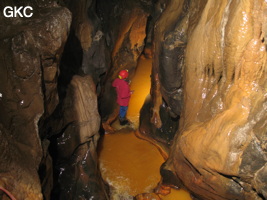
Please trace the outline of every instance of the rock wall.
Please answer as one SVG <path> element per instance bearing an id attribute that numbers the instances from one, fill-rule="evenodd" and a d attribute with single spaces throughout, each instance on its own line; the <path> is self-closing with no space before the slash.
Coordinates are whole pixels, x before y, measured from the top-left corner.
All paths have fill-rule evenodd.
<path id="1" fill-rule="evenodd" d="M 264 40 L 266 28 L 262 27 L 265 23 L 263 15 L 266 8 L 266 1 L 251 1 L 241 2 L 235 1 L 223 2 L 219 5 L 213 1 L 208 1 L 197 24 L 191 31 L 186 53 L 185 86 L 185 103 L 183 113 L 183 118 L 180 129 L 181 135 L 174 145 L 174 151 L 180 151 L 183 156 L 171 156 L 170 160 L 178 171 L 182 170 L 177 166 L 185 166 L 183 171 L 193 166 L 190 170 L 193 174 L 181 178 L 186 185 L 190 187 L 191 183 L 195 183 L 191 189 L 200 194 L 206 199 L 261 199 L 266 198 L 266 185 L 261 181 L 266 177 L 264 173 L 266 166 L 266 150 L 264 146 L 265 142 L 266 127 L 263 122 L 266 117 L 264 113 L 266 101 L 265 95 L 266 91 L 265 85 L 266 73 L 266 45 Z M 200 41 L 206 44 L 198 47 Z M 253 156 L 255 162 L 250 162 Z M 181 161 L 181 157 L 187 160 Z M 217 12 L 211 11 L 214 8 Z"/>
<path id="2" fill-rule="evenodd" d="M 173 141 L 167 161 L 162 167 L 163 182 L 180 186 L 185 185 L 197 198 L 214 200 L 225 199 L 266 199 L 266 140 L 266 43 L 265 39 L 266 33 L 266 20 L 264 16 L 266 12 L 266 2 L 261 0 L 238 1 L 234 0 L 224 1 L 206 0 L 208 1 L 169 1 L 155 25 L 153 68 L 152 97 L 150 109 L 154 112 L 149 116 L 155 128 L 160 129 L 162 119 L 159 113 L 161 107 L 169 107 L 169 115 L 180 115 L 179 126 Z M 145 128 L 142 134 L 148 135 Z M 154 138 L 155 133 L 151 132 L 151 137 Z M 172 8 L 176 8 L 176 13 Z"/>
<path id="3" fill-rule="evenodd" d="M 79 71 L 80 73 L 89 74 L 92 76 L 95 83 L 96 84 L 100 82 L 100 77 L 107 71 L 110 61 L 110 53 L 108 49 L 108 39 L 107 35 L 103 32 L 100 19 L 96 12 L 96 0 L 86 0 L 80 1 L 68 0 L 64 0 L 65 4 L 70 10 L 72 12 L 73 18 L 71 29 L 72 33 L 70 39 L 76 38 L 79 42 L 76 48 L 80 48 L 79 51 L 70 52 L 78 57 L 81 56 L 81 63 L 75 63 L 76 65 L 78 64 L 80 68 Z M 73 56 L 72 54 L 67 56 Z M 71 43 L 74 44 L 74 42 Z M 68 65 L 68 63 L 65 64 Z"/>
<path id="4" fill-rule="evenodd" d="M 134 2 L 129 1 L 127 2 L 122 1 L 118 1 L 111 1 L 106 5 L 106 1 L 102 1 L 98 2 L 99 6 L 99 14 L 102 19 L 103 27 L 110 28 L 109 30 L 104 29 L 106 35 L 110 37 L 111 62 L 108 70 L 104 80 L 104 87 L 102 88 L 102 92 L 100 96 L 100 111 L 104 122 L 105 122 L 103 126 L 106 130 L 110 129 L 109 125 L 116 117 L 116 113 L 114 116 L 114 111 L 116 108 L 116 98 L 115 89 L 112 89 L 111 83 L 118 76 L 118 72 L 123 69 L 129 69 L 129 76 L 130 80 L 134 74 L 137 63 L 139 57 L 143 51 L 145 43 L 147 19 L 149 13 L 145 10 L 143 6 L 138 1 Z M 109 102 L 108 104 L 105 102 Z"/>
<path id="5" fill-rule="evenodd" d="M 97 19 L 87 15 L 88 10 L 94 11 L 94 1 L 64 2 L 49 1 L 45 2 L 36 0 L 30 2 L 26 0 L 21 2 L 5 1 L 1 2 L 0 7 L 2 8 L 7 5 L 14 6 L 22 6 L 29 5 L 33 7 L 34 14 L 32 18 L 18 18 L 8 19 L 0 16 L 2 22 L 0 32 L 1 81 L 0 91 L 1 95 L 0 106 L 2 110 L 1 115 L 1 139 L 0 148 L 3 153 L 0 157 L 0 198 L 8 196 L 18 199 L 61 199 L 84 198 L 109 199 L 99 171 L 96 150 L 99 135 L 100 119 L 97 109 L 96 84 L 99 80 L 99 74 L 103 73 L 103 63 L 98 68 L 99 62 L 103 58 L 101 49 L 106 47 L 100 43 L 104 39 L 93 35 L 97 32 Z M 89 51 L 91 56 L 85 57 Z M 91 23 L 83 23 L 88 20 Z M 91 76 L 83 76 L 87 73 Z M 69 7 L 70 11 L 65 7 Z"/>
<path id="6" fill-rule="evenodd" d="M 60 57 L 67 37 L 71 19 L 70 12 L 66 9 L 52 4 L 48 6 L 35 7 L 34 14 L 32 18 L 25 20 L 19 18 L 9 19 L 4 19 L 1 15 L 0 52 L 0 91 L 1 95 L 0 104 L 1 113 L 0 117 L 1 127 L 1 134 L 0 151 L 2 152 L 0 158 L 0 185 L 1 195 L 6 196 L 12 196 L 17 199 L 43 199 L 38 171 L 43 152 L 42 142 L 39 133 L 38 123 L 42 116 L 51 114 L 54 110 L 58 101 L 56 88 Z"/>
<path id="7" fill-rule="evenodd" d="M 84 77 L 78 76 L 74 76 L 68 88 L 66 97 L 63 103 L 63 111 L 62 122 L 64 130 L 61 136 L 57 138 L 57 168 L 60 172 L 59 174 L 60 196 L 58 199 L 69 199 L 84 198 L 88 199 L 92 198 L 101 200 L 108 199 L 108 196 L 105 192 L 105 188 L 98 167 L 98 160 L 96 151 L 99 137 L 100 117 L 97 108 L 97 99 L 94 82 L 91 76 L 88 75 Z"/>
<path id="8" fill-rule="evenodd" d="M 32 19 L 5 19 L 1 14 L 0 43 L 0 139 L 0 161 L 0 198 L 14 197 L 18 199 L 42 199 L 42 192 L 48 200 L 53 186 L 52 169 L 52 160 L 48 153 L 49 139 L 55 143 L 57 153 L 53 157 L 59 174 L 59 185 L 55 186 L 53 194 L 62 199 L 78 197 L 86 198 L 108 199 L 107 193 L 99 174 L 95 149 L 99 134 L 100 119 L 97 111 L 96 94 L 100 96 L 100 112 L 104 122 L 114 110 L 115 96 L 110 85 L 121 69 L 128 68 L 133 77 L 138 58 L 143 51 L 145 41 L 152 42 L 153 62 L 151 98 L 144 106 L 141 112 L 140 129 L 144 137 L 149 138 L 160 145 L 167 153 L 167 160 L 161 168 L 163 185 L 183 186 L 200 199 L 256 199 L 267 199 L 266 172 L 266 48 L 266 22 L 265 15 L 267 6 L 265 0 L 229 1 L 204 0 L 188 1 L 165 0 L 153 1 L 145 0 L 133 2 L 120 0 L 102 1 L 85 0 L 81 1 L 67 0 L 58 2 L 69 8 L 73 16 L 71 25 L 71 13 L 54 1 L 31 1 L 36 11 Z M 150 27 L 154 26 L 153 33 L 147 29 L 147 19 L 150 14 Z M 13 1 L 9 0 L 0 3 L 1 10 L 8 3 L 15 5 Z M 21 5 L 28 5 L 29 1 L 21 1 Z M 61 191 L 64 195 L 59 197 Z"/>
<path id="9" fill-rule="evenodd" d="M 158 1 L 155 7 L 153 18 L 154 23 L 152 52 L 153 50 L 153 65 L 151 77 L 151 99 L 146 102 L 141 111 L 140 130 L 143 136 L 144 137 L 156 143 L 167 152 L 168 152 L 173 140 L 175 134 L 179 126 L 179 121 L 183 104 L 183 78 L 184 58 L 184 54 L 187 42 L 188 18 L 188 1 L 170 1 L 168 5 L 165 1 Z"/>
<path id="10" fill-rule="evenodd" d="M 108 195 L 99 171 L 96 150 L 99 136 L 100 118 L 97 108 L 97 93 L 99 92 L 100 78 L 101 74 L 105 73 L 107 67 L 106 52 L 106 40 L 101 30 L 101 25 L 95 10 L 95 5 L 96 1 L 85 0 L 79 1 L 67 1 L 62 1 L 62 5 L 66 6 L 72 13 L 72 21 L 68 39 L 64 48 L 60 64 L 60 74 L 58 78 L 58 85 L 59 103 L 56 109 L 51 116 L 44 121 L 42 129 L 51 142 L 50 149 L 54 164 L 54 170 L 55 184 L 52 192 L 51 199 L 73 199 L 77 198 L 96 199 L 108 199 Z"/>

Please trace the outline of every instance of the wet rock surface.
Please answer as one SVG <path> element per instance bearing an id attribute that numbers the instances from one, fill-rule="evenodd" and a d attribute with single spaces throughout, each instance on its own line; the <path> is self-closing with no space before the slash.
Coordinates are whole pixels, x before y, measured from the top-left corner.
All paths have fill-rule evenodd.
<path id="1" fill-rule="evenodd" d="M 258 200 L 267 198 L 266 173 L 266 109 L 266 22 L 265 15 L 267 6 L 264 0 L 237 1 L 233 0 L 219 2 L 214 0 L 196 1 L 153 1 L 145 0 L 134 2 L 118 0 L 104 1 L 36 1 L 31 1 L 35 12 L 31 19 L 23 18 L 6 19 L 0 14 L 0 36 L 0 139 L 0 192 L 1 198 L 13 197 L 22 199 L 49 199 L 53 184 L 52 159 L 49 152 L 55 150 L 53 158 L 57 165 L 59 185 L 54 188 L 53 193 L 58 199 L 70 199 L 76 196 L 83 198 L 108 199 L 107 191 L 100 177 L 95 150 L 97 145 L 100 119 L 97 109 L 96 94 L 99 94 L 101 116 L 104 122 L 115 109 L 115 94 L 109 85 L 117 76 L 119 70 L 129 68 L 131 78 L 134 74 L 137 61 L 145 46 L 145 40 L 152 47 L 153 61 L 151 96 L 141 110 L 140 130 L 145 137 L 158 144 L 167 152 L 168 161 L 161 167 L 162 185 L 172 185 L 186 188 L 200 199 L 253 199 Z M 1 1 L 0 6 L 1 10 L 6 4 L 15 5 L 14 1 Z M 158 198 L 151 194 L 142 194 L 139 198 Z M 29 1 L 21 1 L 21 5 L 28 5 Z M 50 141 L 57 143 L 50 146 Z M 58 3 L 69 8 L 60 7 Z"/>
<path id="2" fill-rule="evenodd" d="M 116 34 L 123 32 L 122 40 L 111 40 L 109 35 L 112 31 L 104 33 L 101 28 L 100 20 L 96 14 L 96 1 L 49 1 L 45 2 L 36 0 L 31 2 L 34 12 L 32 19 L 20 18 L 6 19 L 1 15 L 1 40 L 1 84 L 0 88 L 2 96 L 0 106 L 3 110 L 1 117 L 2 129 L 2 137 L 7 136 L 1 147 L 2 150 L 9 144 L 15 147 L 12 151 L 20 153 L 10 156 L 11 150 L 4 151 L 2 168 L 5 174 L 1 180 L 2 186 L 17 197 L 25 200 L 28 196 L 32 199 L 50 199 L 50 192 L 57 198 L 71 198 L 78 196 L 87 198 L 104 199 L 108 198 L 97 167 L 97 159 L 95 151 L 99 135 L 100 120 L 97 111 L 96 93 L 100 93 L 104 74 L 110 66 L 110 54 L 115 45 L 117 50 L 113 58 L 116 65 L 124 64 L 133 71 L 144 44 L 146 21 L 147 14 L 141 8 L 137 8 L 132 12 L 128 12 L 121 18 L 124 23 Z M 18 6 L 17 2 L 5 1 L 0 4 L 1 9 L 5 5 Z M 12 188 L 12 184 L 20 184 L 23 189 L 24 181 L 27 189 L 22 192 L 21 187 Z M 13 179 L 20 173 L 16 171 L 25 171 L 25 175 L 21 179 Z M 26 0 L 21 2 L 22 7 L 30 4 Z M 80 78 L 88 73 L 92 78 Z M 18 165 L 11 170 L 7 170 L 9 166 Z M 53 161 L 56 165 L 56 171 L 53 170 Z M 114 22 L 116 29 L 121 25 Z M 61 4 L 69 9 L 64 8 L 58 5 Z M 124 58 L 123 62 L 118 57 Z M 28 179 L 29 174 L 33 177 Z M 82 96 L 83 93 L 88 96 Z"/>
<path id="3" fill-rule="evenodd" d="M 111 62 L 103 83 L 102 93 L 100 95 L 100 112 L 104 122 L 105 122 L 104 127 L 108 127 L 111 122 L 113 121 L 116 116 L 113 111 L 116 109 L 116 96 L 115 89 L 111 85 L 112 81 L 118 76 L 118 72 L 123 69 L 129 69 L 129 79 L 133 78 L 137 64 L 138 59 L 143 51 L 145 43 L 146 31 L 147 20 L 148 14 L 144 9 L 140 3 L 128 1 L 127 3 L 123 1 L 112 1 L 107 4 L 103 1 L 99 1 L 99 15 L 105 11 L 109 5 L 109 12 L 105 13 L 102 17 L 103 21 L 103 27 L 110 27 L 109 31 L 104 29 L 106 36 L 109 36 L 109 42 L 111 50 Z M 110 102 L 108 104 L 104 102 Z"/>
<path id="4" fill-rule="evenodd" d="M 64 130 L 61 136 L 57 138 L 57 169 L 59 172 L 59 179 L 60 195 L 57 199 L 70 199 L 83 198 L 100 199 L 98 200 L 108 199 L 105 189 L 98 167 L 98 160 L 96 150 L 99 137 L 100 117 L 97 108 L 97 99 L 94 82 L 90 75 L 84 77 L 78 76 L 74 76 L 68 88 L 66 97 L 63 103 L 63 123 Z"/>
<path id="5" fill-rule="evenodd" d="M 160 109 L 165 102 L 170 110 L 169 116 L 180 115 L 179 127 L 173 140 L 168 159 L 162 168 L 163 182 L 170 185 L 180 186 L 185 185 L 192 193 L 201 199 L 266 199 L 266 185 L 263 181 L 266 176 L 266 127 L 265 123 L 266 115 L 266 46 L 265 41 L 266 23 L 263 17 L 266 7 L 266 1 L 251 1 L 241 2 L 233 1 L 217 2 L 211 0 L 207 1 L 184 2 L 170 1 L 156 23 L 155 32 L 155 50 L 153 67 L 152 98 L 150 107 L 153 111 L 150 115 L 151 122 L 158 130 L 162 125 L 162 120 L 159 114 Z M 171 74 L 161 70 L 166 65 L 175 72 Z M 155 131 L 150 134 L 154 141 L 164 138 L 155 136 Z M 171 96 L 172 88 L 179 96 L 178 101 L 174 101 L 176 95 Z M 175 7 L 180 8 L 181 12 L 169 12 Z M 171 62 L 171 55 L 177 56 Z M 177 82 L 170 82 L 176 78 Z M 182 89 L 180 94 L 178 89 Z"/>
<path id="6" fill-rule="evenodd" d="M 42 142 L 39 135 L 38 124 L 41 117 L 52 112 L 57 104 L 57 89 L 56 91 L 59 57 L 62 52 L 62 48 L 67 38 L 68 27 L 70 26 L 71 17 L 68 10 L 58 6 L 48 7 L 43 7 L 36 8 L 36 12 L 31 19 L 23 20 L 16 18 L 12 20 L 4 20 L 1 17 L 1 26 L 0 41 L 1 45 L 0 52 L 0 86 L 1 98 L 0 103 L 1 113 L 0 117 L 1 125 L 1 138 L 0 151 L 2 152 L 0 166 L 0 187 L 5 189 L 11 193 L 16 199 L 43 199 L 40 180 L 38 174 L 38 170 L 41 159 L 43 155 Z"/>
<path id="7" fill-rule="evenodd" d="M 65 0 L 64 3 L 70 10 L 72 14 L 73 18 L 71 28 L 71 33 L 69 39 L 69 47 L 64 48 L 66 49 L 65 56 L 70 57 L 62 60 L 65 66 L 64 68 L 68 71 L 68 66 L 74 69 L 78 68 L 74 74 L 81 73 L 88 74 L 92 76 L 95 84 L 99 84 L 101 76 L 107 71 L 110 60 L 110 53 L 109 46 L 108 42 L 109 38 L 107 34 L 103 32 L 103 28 L 99 17 L 96 12 L 96 1 L 83 0 L 81 1 Z M 68 74 L 73 74 L 73 71 Z"/>

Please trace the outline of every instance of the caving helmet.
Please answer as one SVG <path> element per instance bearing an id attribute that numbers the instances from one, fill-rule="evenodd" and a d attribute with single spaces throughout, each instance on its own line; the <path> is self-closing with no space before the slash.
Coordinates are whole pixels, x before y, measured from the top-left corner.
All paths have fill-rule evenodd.
<path id="1" fill-rule="evenodd" d="M 127 78 L 129 74 L 128 75 L 128 70 L 126 69 L 122 70 L 118 73 L 120 74 L 117 76 L 121 79 L 126 79 Z"/>

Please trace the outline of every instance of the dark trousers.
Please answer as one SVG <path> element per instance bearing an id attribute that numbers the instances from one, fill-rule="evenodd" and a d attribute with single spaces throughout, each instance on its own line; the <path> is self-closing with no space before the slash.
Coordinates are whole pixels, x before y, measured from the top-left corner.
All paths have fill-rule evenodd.
<path id="1" fill-rule="evenodd" d="M 121 119 L 126 117 L 127 112 L 128 108 L 128 106 L 120 106 L 119 115 L 119 116 Z"/>

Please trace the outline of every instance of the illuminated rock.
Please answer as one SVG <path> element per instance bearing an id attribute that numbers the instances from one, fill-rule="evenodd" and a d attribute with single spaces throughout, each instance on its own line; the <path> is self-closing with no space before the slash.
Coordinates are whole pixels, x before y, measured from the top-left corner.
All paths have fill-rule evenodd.
<path id="1" fill-rule="evenodd" d="M 207 1 L 195 1 L 188 4 L 184 2 L 170 1 L 157 23 L 159 27 L 155 27 L 155 36 L 160 39 L 155 41 L 154 70 L 155 78 L 158 73 L 160 80 L 160 94 L 174 113 L 179 114 L 174 108 L 181 106 L 168 92 L 172 87 L 172 82 L 167 82 L 177 77 L 178 81 L 182 78 L 183 91 L 182 106 L 179 123 L 179 129 L 176 134 L 165 168 L 171 172 L 194 194 L 200 198 L 217 200 L 224 199 L 267 199 L 266 170 L 266 65 L 266 21 L 264 17 L 267 8 L 265 1 L 219 1 L 209 0 Z M 162 52 L 175 49 L 176 45 L 178 49 L 186 45 L 185 52 L 177 51 L 175 55 L 177 60 L 169 64 L 166 56 L 163 60 L 159 59 Z M 166 65 L 171 66 L 176 63 L 175 71 L 182 67 L 181 75 L 177 74 L 159 73 Z M 176 29 L 184 36 L 176 38 L 172 44 L 168 45 L 168 41 L 172 36 L 168 33 L 175 33 Z M 179 12 L 171 12 L 175 6 L 179 8 L 189 8 Z M 152 96 L 155 100 L 158 96 L 157 90 L 153 90 Z M 182 29 L 184 23 L 188 24 L 188 29 Z M 153 108 L 159 108 L 162 104 L 154 104 Z M 179 87 L 175 87 L 178 93 Z"/>
<path id="2" fill-rule="evenodd" d="M 59 179 L 61 190 L 60 199 L 72 199 L 75 197 L 86 198 L 107 199 L 107 195 L 105 192 L 104 186 L 98 168 L 98 162 L 96 150 L 99 137 L 100 117 L 97 108 L 97 101 L 95 87 L 92 79 L 89 75 L 84 77 L 74 76 L 68 88 L 66 97 L 63 103 L 63 127 L 65 127 L 62 135 L 57 139 L 58 157 L 58 166 L 60 170 Z"/>
<path id="3" fill-rule="evenodd" d="M 123 69 L 129 69 L 129 79 L 131 79 L 135 72 L 137 64 L 138 59 L 142 52 L 144 48 L 144 40 L 146 36 L 146 25 L 148 14 L 139 6 L 129 1 L 127 4 L 121 3 L 117 5 L 123 4 L 119 8 L 115 7 L 113 11 L 120 13 L 120 15 L 114 14 L 111 19 L 107 19 L 112 22 L 108 25 L 111 26 L 116 30 L 114 38 L 114 44 L 112 49 L 111 58 L 111 68 L 107 71 L 107 75 L 104 86 L 103 91 L 104 91 L 99 101 L 100 105 L 100 112 L 104 122 L 103 126 L 106 130 L 111 128 L 109 126 L 111 122 L 113 122 L 117 116 L 113 112 L 116 108 L 116 96 L 115 89 L 111 87 L 111 82 L 118 76 L 118 72 Z"/>

